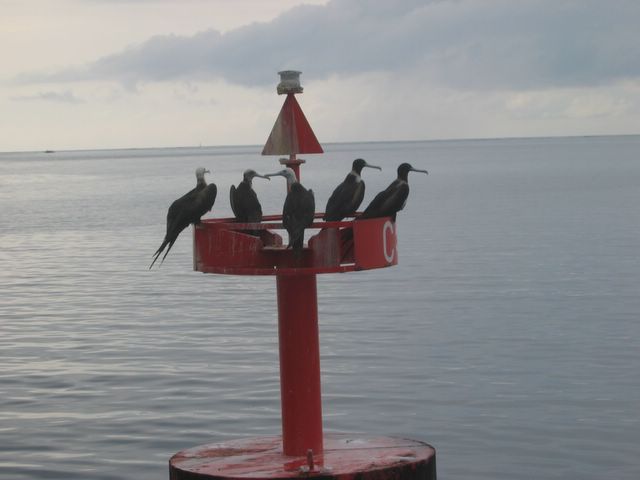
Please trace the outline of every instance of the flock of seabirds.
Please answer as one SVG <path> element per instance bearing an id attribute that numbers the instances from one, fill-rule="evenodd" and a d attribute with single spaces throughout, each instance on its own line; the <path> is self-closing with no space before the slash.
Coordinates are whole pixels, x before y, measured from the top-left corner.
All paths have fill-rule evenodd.
<path id="1" fill-rule="evenodd" d="M 244 171 L 242 180 L 237 187 L 232 185 L 230 189 L 230 203 L 237 222 L 244 223 L 259 223 L 262 219 L 262 209 L 257 196 L 252 187 L 252 180 L 257 177 L 267 179 L 278 175 L 287 179 L 288 191 L 283 208 L 283 227 L 287 230 L 289 237 L 288 247 L 299 253 L 303 248 L 304 230 L 312 225 L 315 215 L 315 200 L 313 191 L 304 187 L 297 179 L 294 171 L 289 167 L 275 173 L 261 175 L 251 169 Z M 163 262 L 180 233 L 190 224 L 199 224 L 202 216 L 211 210 L 216 200 L 217 188 L 215 184 L 206 182 L 204 176 L 209 170 L 201 167 L 196 170 L 197 183 L 195 188 L 173 202 L 169 208 L 167 215 L 166 233 L 162 243 L 155 253 L 150 269 L 165 249 L 161 262 Z M 338 221 L 354 216 L 364 198 L 365 184 L 361 177 L 362 169 L 366 167 L 382 170 L 380 167 L 368 164 L 364 159 L 358 158 L 353 161 L 351 170 L 342 183 L 337 186 L 328 200 L 323 217 L 324 222 Z M 409 194 L 408 175 L 410 171 L 428 174 L 426 170 L 415 169 L 408 163 L 401 163 L 397 170 L 397 177 L 387 188 L 376 195 L 363 212 L 356 220 L 384 217 L 391 217 L 395 223 L 397 213 L 403 209 Z M 259 232 L 247 231 L 248 234 L 259 235 Z"/>

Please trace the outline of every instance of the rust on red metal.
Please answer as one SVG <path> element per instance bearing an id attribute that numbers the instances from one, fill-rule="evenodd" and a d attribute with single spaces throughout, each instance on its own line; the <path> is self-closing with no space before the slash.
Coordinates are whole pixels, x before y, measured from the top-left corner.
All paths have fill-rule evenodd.
<path id="1" fill-rule="evenodd" d="M 323 150 L 305 116 L 293 93 L 288 93 L 284 103 L 273 127 L 270 135 L 262 151 L 262 155 L 286 155 L 303 153 L 308 154 L 323 153 Z"/>
<path id="2" fill-rule="evenodd" d="M 402 438 L 353 434 L 327 434 L 325 438 L 324 454 L 312 454 L 314 469 L 309 469 L 309 459 L 307 454 L 292 457 L 283 455 L 280 436 L 244 439 L 200 446 L 179 452 L 170 459 L 170 480 L 217 479 L 278 479 L 308 477 L 320 477 L 328 479 L 353 480 L 401 480 L 405 479 L 436 480 L 436 457 L 434 448 L 423 442 Z"/>
<path id="3" fill-rule="evenodd" d="M 194 228 L 194 270 L 209 273 L 244 275 L 291 275 L 325 273 L 340 273 L 392 266 L 398 263 L 396 225 L 388 218 L 371 219 L 354 221 L 328 222 L 316 221 L 307 230 L 317 230 L 316 234 L 311 237 L 300 255 L 287 248 L 281 235 L 271 230 L 283 230 L 280 214 L 263 217 L 263 223 L 234 223 L 233 219 L 206 219 Z M 261 231 L 260 236 L 246 234 L 247 230 Z M 323 213 L 317 213 L 316 218 L 322 217 Z"/>

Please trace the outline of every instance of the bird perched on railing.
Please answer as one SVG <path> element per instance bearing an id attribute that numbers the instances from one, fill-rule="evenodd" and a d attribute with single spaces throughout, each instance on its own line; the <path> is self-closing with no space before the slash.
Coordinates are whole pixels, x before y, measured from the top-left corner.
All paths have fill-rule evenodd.
<path id="1" fill-rule="evenodd" d="M 364 159 L 358 158 L 352 162 L 352 170 L 347 175 L 343 182 L 336 187 L 329 199 L 325 208 L 324 221 L 339 221 L 349 216 L 353 216 L 362 202 L 365 192 L 365 184 L 361 177 L 362 168 L 366 167 L 381 170 L 381 167 L 368 164 Z"/>
<path id="2" fill-rule="evenodd" d="M 241 223 L 261 223 L 263 212 L 256 193 L 252 187 L 252 181 L 254 177 L 264 178 L 270 180 L 267 176 L 259 174 L 254 170 L 250 169 L 244 171 L 242 180 L 237 187 L 233 185 L 230 188 L 230 201 L 231 207 L 237 221 Z M 260 230 L 243 231 L 243 233 L 260 236 Z"/>
<path id="3" fill-rule="evenodd" d="M 284 203 L 283 210 L 283 225 L 289 235 L 289 241 L 288 248 L 292 248 L 295 252 L 301 252 L 303 247 L 304 235 L 304 230 L 313 224 L 315 209 L 315 201 L 313 191 L 304 187 L 297 179 L 294 172 L 291 168 L 286 168 L 278 172 L 266 175 L 267 177 L 278 176 L 282 176 L 286 178 L 289 190 Z"/>
<path id="4" fill-rule="evenodd" d="M 211 173 L 206 169 L 200 166 L 195 172 L 197 180 L 196 187 L 172 203 L 168 210 L 166 233 L 163 242 L 154 254 L 154 258 L 149 268 L 150 270 L 162 252 L 167 247 L 166 251 L 161 261 L 162 264 L 180 233 L 190 224 L 199 224 L 202 216 L 212 209 L 217 195 L 217 188 L 215 184 L 207 184 L 204 178 L 205 173 Z"/>
<path id="5" fill-rule="evenodd" d="M 428 174 L 428 170 L 421 170 L 413 168 L 409 163 L 402 163 L 397 170 L 397 179 L 392 182 L 386 189 L 376 195 L 358 219 L 363 219 L 385 217 L 391 217 L 394 222 L 396 221 L 396 214 L 404 208 L 409 194 L 408 175 L 410 171 Z"/>

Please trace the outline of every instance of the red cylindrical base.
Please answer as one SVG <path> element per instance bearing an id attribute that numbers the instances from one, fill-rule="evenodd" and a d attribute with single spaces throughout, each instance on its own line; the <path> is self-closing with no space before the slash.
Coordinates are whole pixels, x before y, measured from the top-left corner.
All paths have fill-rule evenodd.
<path id="1" fill-rule="evenodd" d="M 278 322 L 279 339 L 281 400 L 283 435 L 283 451 L 285 455 L 296 456 L 306 455 L 309 449 L 315 454 L 322 454 L 323 447 L 319 342 L 316 275 L 277 276 Z"/>
<path id="2" fill-rule="evenodd" d="M 280 436 L 245 439 L 200 446 L 180 452 L 172 457 L 169 464 L 171 480 L 231 480 L 246 479 L 257 480 L 320 477 L 326 480 L 416 480 L 436 480 L 436 464 L 435 449 L 427 444 L 419 441 L 393 437 L 339 434 L 332 434 L 325 437 L 326 445 L 324 454 L 314 456 L 312 469 L 306 455 L 294 458 L 283 455 Z"/>

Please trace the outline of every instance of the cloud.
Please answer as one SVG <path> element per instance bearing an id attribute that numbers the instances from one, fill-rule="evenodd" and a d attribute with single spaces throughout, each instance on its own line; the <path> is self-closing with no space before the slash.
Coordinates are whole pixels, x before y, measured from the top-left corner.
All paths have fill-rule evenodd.
<path id="1" fill-rule="evenodd" d="M 10 97 L 14 101 L 43 101 L 73 104 L 77 104 L 84 103 L 84 100 L 77 97 L 70 91 L 59 92 L 51 91 L 47 91 L 45 92 L 40 92 L 34 95 L 26 95 Z"/>
<path id="2" fill-rule="evenodd" d="M 55 73 L 28 73 L 16 78 L 17 83 L 62 82 L 111 79 L 133 87 L 139 82 L 160 81 L 218 79 L 245 86 L 273 86 L 277 70 L 291 68 L 302 70 L 307 78 L 326 79 L 333 75 L 391 72 L 397 75 L 416 75 L 431 83 L 464 90 L 523 90 L 559 87 L 595 86 L 640 77 L 640 51 L 637 47 L 637 20 L 640 16 L 640 2 L 629 0 L 606 2 L 599 0 L 484 0 L 334 0 L 325 5 L 302 5 L 289 10 L 269 23 L 254 23 L 223 34 L 215 30 L 204 31 L 192 36 L 161 35 L 83 66 L 64 69 Z"/>

